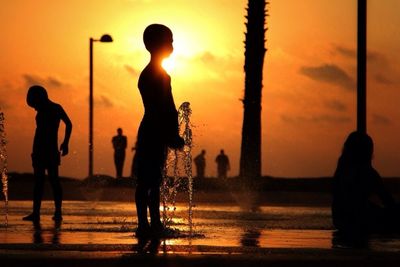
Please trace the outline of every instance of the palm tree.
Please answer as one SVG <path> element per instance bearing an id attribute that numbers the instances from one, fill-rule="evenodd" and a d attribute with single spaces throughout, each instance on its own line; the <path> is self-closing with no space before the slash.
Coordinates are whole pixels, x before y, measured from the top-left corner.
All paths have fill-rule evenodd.
<path id="1" fill-rule="evenodd" d="M 244 108 L 244 113 L 242 131 L 241 158 L 240 159 L 240 176 L 245 178 L 256 177 L 261 177 L 261 100 L 264 56 L 266 51 L 265 44 L 265 33 L 267 29 L 265 27 L 265 18 L 267 15 L 266 7 L 267 3 L 265 0 L 249 0 L 247 9 L 247 23 L 245 23 L 247 31 L 245 34 L 245 62 L 244 66 L 245 76 L 245 89 L 243 102 Z"/>

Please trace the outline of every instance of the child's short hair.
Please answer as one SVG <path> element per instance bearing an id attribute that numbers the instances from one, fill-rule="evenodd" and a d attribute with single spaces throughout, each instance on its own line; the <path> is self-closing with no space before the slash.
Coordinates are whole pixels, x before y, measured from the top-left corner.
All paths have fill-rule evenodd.
<path id="1" fill-rule="evenodd" d="M 143 35 L 143 39 L 146 49 L 151 53 L 157 50 L 161 47 L 167 42 L 171 40 L 172 40 L 172 32 L 167 26 L 160 24 L 152 24 L 147 27 L 146 28 Z"/>
<path id="2" fill-rule="evenodd" d="M 37 103 L 41 102 L 40 103 L 45 101 L 48 100 L 48 95 L 46 90 L 44 87 L 37 85 L 35 85 L 30 87 L 27 94 L 27 98 L 26 100 L 28 105 L 32 107 L 34 107 Z"/>

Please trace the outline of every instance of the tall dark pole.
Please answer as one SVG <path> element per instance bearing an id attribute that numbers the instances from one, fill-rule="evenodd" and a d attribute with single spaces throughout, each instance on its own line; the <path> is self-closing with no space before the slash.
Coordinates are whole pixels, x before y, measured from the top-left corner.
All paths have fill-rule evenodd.
<path id="1" fill-rule="evenodd" d="M 89 166 L 88 177 L 92 177 L 93 175 L 93 42 L 93 38 L 90 38 L 90 42 L 89 49 L 90 47 L 89 56 L 89 66 L 89 75 L 90 73 L 89 82 Z"/>
<path id="2" fill-rule="evenodd" d="M 245 38 L 245 60 L 244 64 L 245 78 L 245 86 L 243 103 L 244 109 L 243 117 L 241 150 L 240 163 L 240 176 L 243 178 L 260 178 L 261 176 L 261 118 L 261 109 L 263 70 L 264 58 L 266 50 L 265 45 L 265 35 L 266 29 L 265 25 L 266 9 L 267 4 L 265 0 L 249 0 L 247 10 L 247 18 Z"/>
<path id="3" fill-rule="evenodd" d="M 366 67 L 367 59 L 367 0 L 358 0 L 357 30 L 357 131 L 365 133 L 367 132 L 366 111 L 367 110 L 366 103 L 366 81 L 367 65 Z"/>
<path id="4" fill-rule="evenodd" d="M 100 39 L 96 39 L 90 38 L 89 41 L 89 158 L 88 177 L 92 177 L 93 175 L 93 120 L 93 42 L 97 41 L 105 43 L 113 42 L 113 41 L 112 37 L 108 34 L 104 34 Z"/>

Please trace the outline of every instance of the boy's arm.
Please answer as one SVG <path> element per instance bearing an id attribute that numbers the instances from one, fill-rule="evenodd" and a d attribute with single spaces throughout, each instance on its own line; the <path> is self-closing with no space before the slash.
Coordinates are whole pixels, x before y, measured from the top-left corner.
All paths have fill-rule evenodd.
<path id="1" fill-rule="evenodd" d="M 374 169 L 373 170 L 373 186 L 376 191 L 377 194 L 381 200 L 384 205 L 384 206 L 389 208 L 395 206 L 396 204 L 396 202 L 391 194 L 386 189 L 383 183 L 383 181 L 381 177 L 378 172 Z"/>
<path id="2" fill-rule="evenodd" d="M 72 130 L 72 125 L 71 121 L 65 111 L 61 108 L 61 112 L 60 116 L 61 120 L 65 123 L 66 126 L 65 131 L 64 140 L 60 147 L 60 149 L 62 152 L 62 156 L 64 156 L 68 154 L 68 147 L 71 134 Z"/>

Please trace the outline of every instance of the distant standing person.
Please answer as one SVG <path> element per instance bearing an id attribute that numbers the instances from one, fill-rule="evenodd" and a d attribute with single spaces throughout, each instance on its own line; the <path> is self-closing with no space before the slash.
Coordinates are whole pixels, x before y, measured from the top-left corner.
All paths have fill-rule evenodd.
<path id="1" fill-rule="evenodd" d="M 34 171 L 34 184 L 33 211 L 30 215 L 23 217 L 23 220 L 36 222 L 40 221 L 40 213 L 46 170 L 53 190 L 55 208 L 55 212 L 52 218 L 55 221 L 62 221 L 62 190 L 59 178 L 58 167 L 60 164 L 60 150 L 62 156 L 68 155 L 68 146 L 72 129 L 72 124 L 68 116 L 62 106 L 49 100 L 47 92 L 42 86 L 35 85 L 29 88 L 27 95 L 27 104 L 37 111 L 36 118 L 36 129 L 33 143 L 32 160 L 32 164 Z M 59 151 L 58 146 L 58 131 L 61 119 L 65 124 L 65 133 L 64 138 Z"/>
<path id="2" fill-rule="evenodd" d="M 198 178 L 204 178 L 205 176 L 205 172 L 206 162 L 205 157 L 206 151 L 204 150 L 202 150 L 201 153 L 194 158 L 194 162 L 196 167 L 197 177 Z"/>
<path id="3" fill-rule="evenodd" d="M 216 158 L 215 160 L 217 164 L 218 178 L 227 178 L 227 171 L 231 170 L 230 169 L 230 167 L 229 158 L 225 154 L 223 148 L 222 150 L 221 148 L 220 153 Z"/>
<path id="4" fill-rule="evenodd" d="M 114 150 L 114 161 L 116 169 L 116 177 L 117 179 L 122 178 L 124 162 L 125 160 L 125 152 L 127 145 L 127 137 L 123 135 L 123 131 L 122 128 L 118 128 L 117 131 L 117 135 L 112 138 L 112 142 Z"/>

